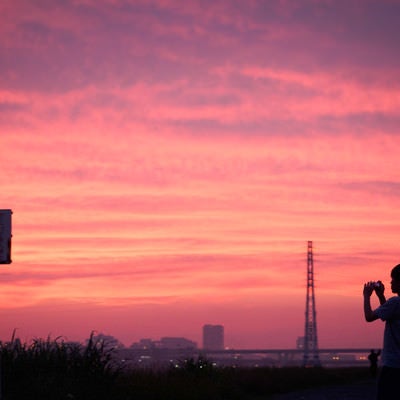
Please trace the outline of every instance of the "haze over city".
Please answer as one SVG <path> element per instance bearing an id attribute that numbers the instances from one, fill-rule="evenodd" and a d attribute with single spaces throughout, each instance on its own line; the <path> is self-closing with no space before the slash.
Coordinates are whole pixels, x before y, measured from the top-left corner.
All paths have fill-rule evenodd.
<path id="1" fill-rule="evenodd" d="M 225 346 L 240 348 L 295 348 L 297 337 L 303 335 L 306 290 L 307 240 L 313 241 L 319 347 L 381 347 L 383 323 L 365 324 L 362 308 L 362 290 L 364 281 L 382 279 L 390 296 L 390 269 L 399 262 L 399 241 L 400 55 L 398 50 L 400 2 L 396 0 L 332 1 L 224 0 L 208 1 L 138 0 L 7 0 L 0 2 L 0 165 L 2 174 L 0 209 L 13 209 L 12 265 L 0 267 L 0 340 L 8 340 L 15 328 L 22 339 L 62 335 L 71 340 L 84 341 L 92 330 L 116 337 L 127 346 L 142 338 L 185 337 L 200 344 L 203 324 L 222 324 L 225 329 Z"/>

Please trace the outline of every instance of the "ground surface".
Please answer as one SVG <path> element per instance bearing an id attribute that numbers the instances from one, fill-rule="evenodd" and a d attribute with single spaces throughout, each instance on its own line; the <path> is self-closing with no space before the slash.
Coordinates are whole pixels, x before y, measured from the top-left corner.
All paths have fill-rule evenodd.
<path id="1" fill-rule="evenodd" d="M 305 390 L 286 394 L 276 395 L 271 400 L 375 400 L 376 388 L 376 384 L 375 380 L 367 380 L 356 384 L 325 387 Z"/>

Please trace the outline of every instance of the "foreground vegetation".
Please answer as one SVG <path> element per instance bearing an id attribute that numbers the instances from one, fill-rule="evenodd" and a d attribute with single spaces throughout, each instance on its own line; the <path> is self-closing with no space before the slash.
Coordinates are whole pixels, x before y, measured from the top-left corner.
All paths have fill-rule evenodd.
<path id="1" fill-rule="evenodd" d="M 130 400 L 138 399 L 145 400 L 194 400 L 207 398 L 209 400 L 247 400 L 264 399 L 273 394 L 287 392 L 305 388 L 356 382 L 368 378 L 368 368 L 342 368 L 338 369 L 306 368 L 217 368 L 205 360 L 201 359 L 182 362 L 180 367 L 162 370 L 138 369 L 124 370 L 113 359 L 113 350 L 108 348 L 103 342 L 97 341 L 91 336 L 85 345 L 67 343 L 60 338 L 53 340 L 35 340 L 28 344 L 22 344 L 17 338 L 7 343 L 0 343 L 2 386 L 3 399 L 8 400 Z"/>

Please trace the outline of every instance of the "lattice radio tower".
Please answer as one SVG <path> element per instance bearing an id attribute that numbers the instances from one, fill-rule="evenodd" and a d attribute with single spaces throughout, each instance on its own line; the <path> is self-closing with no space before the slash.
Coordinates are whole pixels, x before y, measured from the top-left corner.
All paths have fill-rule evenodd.
<path id="1" fill-rule="evenodd" d="M 313 367 L 320 366 L 317 332 L 315 299 L 314 282 L 313 250 L 312 241 L 308 241 L 307 260 L 307 290 L 306 301 L 305 322 L 304 351 L 303 366 L 308 367 Z"/>

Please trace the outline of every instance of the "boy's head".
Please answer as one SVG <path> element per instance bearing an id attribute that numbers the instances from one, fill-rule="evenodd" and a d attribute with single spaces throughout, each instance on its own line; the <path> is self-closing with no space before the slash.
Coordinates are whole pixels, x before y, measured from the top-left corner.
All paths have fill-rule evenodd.
<path id="1" fill-rule="evenodd" d="M 398 264 L 392 269 L 391 274 L 392 281 L 391 282 L 391 288 L 393 293 L 397 293 L 400 294 L 400 264 Z"/>

